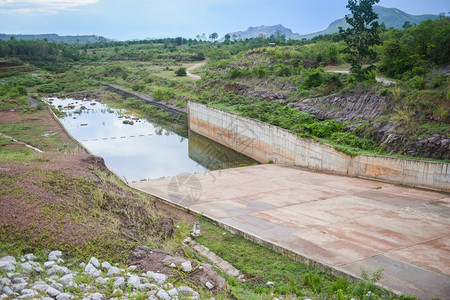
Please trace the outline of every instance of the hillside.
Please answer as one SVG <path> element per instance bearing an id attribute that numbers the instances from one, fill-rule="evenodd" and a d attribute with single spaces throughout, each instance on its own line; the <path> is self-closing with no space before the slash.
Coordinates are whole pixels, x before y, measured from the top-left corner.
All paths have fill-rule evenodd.
<path id="1" fill-rule="evenodd" d="M 245 31 L 241 31 L 229 33 L 231 37 L 235 36 L 242 39 L 253 38 L 263 35 L 268 38 L 273 34 L 275 35 L 277 31 L 286 36 L 286 39 L 310 39 L 316 36 L 324 34 L 330 34 L 338 32 L 340 27 L 346 28 L 349 24 L 346 24 L 345 17 L 332 22 L 327 29 L 318 32 L 302 35 L 292 32 L 292 30 L 281 25 L 268 26 L 250 27 Z M 427 19 L 435 19 L 439 17 L 438 15 L 411 15 L 395 8 L 387 8 L 379 6 L 374 6 L 374 11 L 379 15 L 379 24 L 384 23 L 387 28 L 395 28 L 400 29 L 406 21 L 412 24 L 418 24 Z"/>
<path id="2" fill-rule="evenodd" d="M 50 42 L 56 42 L 69 43 L 67 44 L 74 43 L 91 43 L 98 42 L 101 40 L 111 41 L 101 36 L 91 35 L 87 35 L 65 36 L 61 36 L 57 34 L 0 34 L 0 40 L 10 40 L 11 36 L 16 40 L 46 40 Z"/>

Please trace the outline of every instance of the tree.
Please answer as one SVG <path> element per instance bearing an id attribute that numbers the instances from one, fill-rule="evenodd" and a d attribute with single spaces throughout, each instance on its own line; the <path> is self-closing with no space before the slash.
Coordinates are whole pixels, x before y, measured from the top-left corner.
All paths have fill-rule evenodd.
<path id="1" fill-rule="evenodd" d="M 214 43 L 217 38 L 218 38 L 218 34 L 215 32 L 213 33 L 209 36 L 209 40 L 210 38 Z"/>
<path id="2" fill-rule="evenodd" d="M 348 0 L 348 4 L 346 7 L 351 11 L 351 15 L 345 17 L 346 22 L 351 26 L 345 30 L 340 27 L 340 33 L 347 45 L 346 49 L 343 51 L 348 54 L 347 61 L 352 64 L 350 70 L 356 77 L 360 81 L 364 80 L 366 74 L 372 71 L 375 67 L 371 65 L 365 68 L 362 66 L 366 63 L 376 58 L 376 53 L 371 47 L 381 43 L 378 34 L 379 23 L 377 22 L 378 16 L 373 10 L 373 5 L 379 2 L 379 0 Z"/>
<path id="3" fill-rule="evenodd" d="M 187 76 L 186 68 L 181 67 L 176 71 L 175 72 L 176 76 L 182 77 L 183 76 Z"/>
<path id="4" fill-rule="evenodd" d="M 226 34 L 224 37 L 226 43 L 229 43 L 231 38 L 230 34 Z"/>

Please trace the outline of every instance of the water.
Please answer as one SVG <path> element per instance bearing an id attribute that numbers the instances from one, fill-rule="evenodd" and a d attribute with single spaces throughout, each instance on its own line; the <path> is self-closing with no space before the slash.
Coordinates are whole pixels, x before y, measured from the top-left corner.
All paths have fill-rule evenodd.
<path id="1" fill-rule="evenodd" d="M 177 175 L 183 173 L 197 173 L 237 166 L 241 164 L 255 164 L 254 160 L 210 140 L 197 134 L 189 133 L 189 139 L 145 119 L 138 119 L 126 114 L 126 111 L 111 108 L 104 104 L 97 101 L 52 98 L 43 99 L 67 115 L 59 119 L 70 134 L 94 154 L 103 157 L 106 163 L 115 173 L 129 181 L 138 181 L 144 179 L 153 179 Z M 123 124 L 132 121 L 133 125 Z"/>

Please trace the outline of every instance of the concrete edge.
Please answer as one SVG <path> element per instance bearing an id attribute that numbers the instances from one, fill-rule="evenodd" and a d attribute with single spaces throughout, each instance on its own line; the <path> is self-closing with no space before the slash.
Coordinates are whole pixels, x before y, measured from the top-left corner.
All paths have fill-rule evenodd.
<path id="1" fill-rule="evenodd" d="M 298 140 L 306 140 L 314 143 L 346 156 L 351 162 L 358 158 L 377 158 L 391 160 L 398 160 L 406 162 L 417 162 L 415 163 L 424 162 L 436 165 L 442 165 L 446 164 L 450 166 L 450 163 L 446 163 L 442 162 L 424 159 L 424 160 L 419 159 L 399 157 L 384 155 L 371 155 L 359 154 L 354 157 L 336 150 L 333 146 L 315 140 L 311 138 L 302 138 L 286 129 L 255 119 L 241 115 L 236 113 L 212 106 L 191 100 L 188 100 L 188 120 L 190 119 L 191 105 L 195 105 L 220 112 L 224 114 L 228 114 L 236 116 L 250 122 L 280 130 L 288 134 L 295 135 Z M 343 172 L 326 169 L 320 169 L 320 171 L 328 172 L 332 172 L 332 173 L 374 180 L 383 180 L 400 185 L 440 192 L 450 192 L 450 188 L 445 186 L 443 187 L 421 183 L 416 184 L 416 185 L 400 181 L 387 178 L 381 178 L 373 176 L 369 176 L 360 174 L 349 174 L 347 168 L 347 173 Z M 241 153 L 241 152 L 206 135 L 206 137 L 212 140 Z M 297 166 L 304 167 L 309 169 L 309 167 L 304 165 L 295 165 Z M 247 153 L 242 153 L 244 154 L 249 156 Z M 263 163 L 265 162 L 261 161 L 259 162 Z"/>
<path id="2" fill-rule="evenodd" d="M 184 207 L 165 198 L 151 194 L 141 189 L 132 186 L 128 184 L 130 187 L 153 197 L 157 200 L 177 209 L 183 210 L 195 216 L 201 216 L 211 222 L 215 225 L 228 231 L 234 234 L 236 234 L 254 243 L 262 246 L 300 263 L 301 263 L 314 268 L 330 276 L 335 277 L 343 278 L 356 285 L 362 278 L 354 274 L 348 272 L 340 268 L 330 266 L 324 263 L 284 248 L 278 244 L 266 241 L 254 235 L 243 230 L 238 229 L 232 226 L 221 223 L 220 221 L 206 215 L 201 212 Z M 395 290 L 376 282 L 375 285 L 383 290 L 393 297 L 403 295 L 400 291 Z"/>

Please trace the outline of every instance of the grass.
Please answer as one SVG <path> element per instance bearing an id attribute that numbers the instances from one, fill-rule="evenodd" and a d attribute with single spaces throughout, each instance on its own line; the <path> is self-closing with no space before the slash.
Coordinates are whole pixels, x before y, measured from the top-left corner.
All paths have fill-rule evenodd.
<path id="1" fill-rule="evenodd" d="M 370 290 L 375 300 L 387 296 L 386 292 L 375 287 L 374 283 L 382 277 L 382 269 L 373 274 L 365 270 L 362 274 L 362 280 L 357 284 L 353 284 L 341 278 L 333 278 L 313 268 L 297 262 L 262 246 L 253 243 L 240 236 L 231 233 L 201 218 L 200 222 L 202 230 L 202 235 L 196 238 L 196 240 L 224 259 L 228 261 L 245 274 L 246 281 L 242 282 L 232 277 L 226 277 L 234 296 L 238 299 L 271 299 L 282 296 L 321 299 L 337 298 L 342 299 L 359 298 Z M 266 283 L 273 282 L 273 286 Z"/>
<path id="2" fill-rule="evenodd" d="M 66 153 L 78 153 L 83 151 L 78 144 L 72 140 L 63 138 L 59 130 L 59 126 L 54 124 L 52 118 L 46 110 L 39 110 L 37 111 L 29 111 L 20 113 L 17 121 L 9 122 L 4 121 L 0 118 L 1 127 L 0 132 L 6 135 L 26 143 L 44 151 L 52 151 Z"/>

